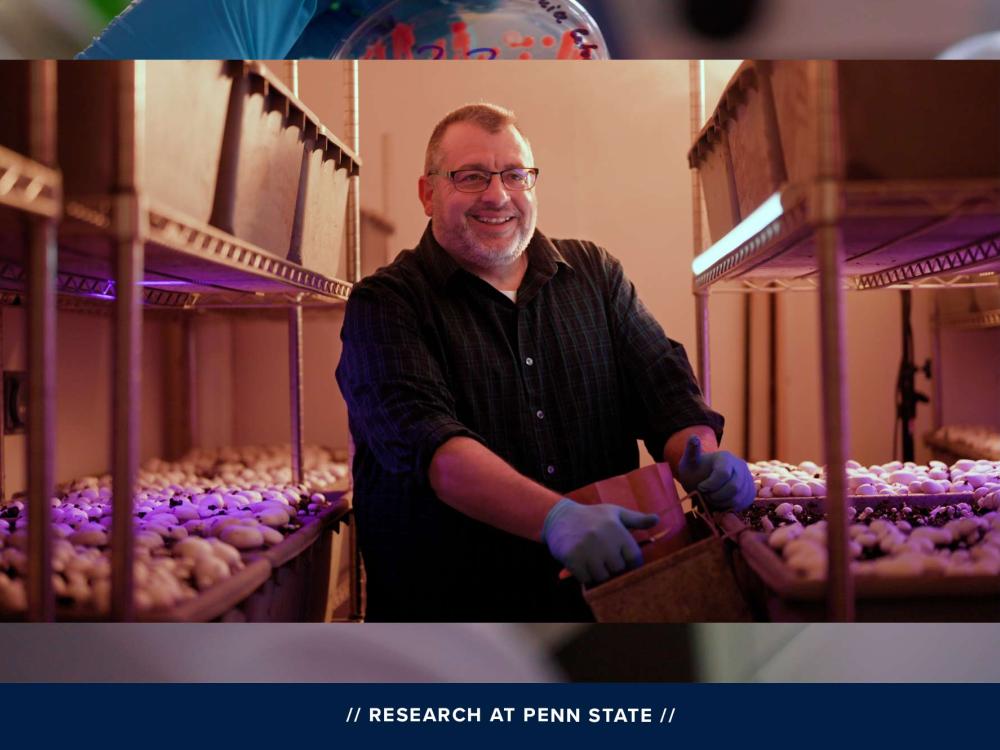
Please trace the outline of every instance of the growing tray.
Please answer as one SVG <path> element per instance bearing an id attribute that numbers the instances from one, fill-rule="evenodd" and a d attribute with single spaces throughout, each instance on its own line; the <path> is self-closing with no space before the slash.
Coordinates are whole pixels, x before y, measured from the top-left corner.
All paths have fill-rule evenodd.
<path id="1" fill-rule="evenodd" d="M 886 576 L 859 573 L 853 576 L 859 619 L 933 620 L 944 619 L 1000 619 L 1000 576 L 976 575 L 948 576 L 944 575 Z M 770 547 L 765 533 L 751 530 L 738 515 L 730 513 L 716 517 L 723 533 L 738 545 L 740 566 L 750 579 L 751 596 L 758 612 L 766 611 L 773 619 L 796 619 L 817 620 L 825 618 L 826 580 L 805 580 L 788 567 L 779 552 Z M 881 497 L 877 499 L 900 505 L 931 507 L 946 503 L 969 502 L 974 498 L 968 493 L 947 495 Z M 870 496 L 849 500 L 854 507 L 872 505 Z"/>

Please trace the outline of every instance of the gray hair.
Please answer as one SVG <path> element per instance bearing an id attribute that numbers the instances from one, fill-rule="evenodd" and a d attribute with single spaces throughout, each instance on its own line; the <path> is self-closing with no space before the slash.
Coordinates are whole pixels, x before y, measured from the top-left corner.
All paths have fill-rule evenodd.
<path id="1" fill-rule="evenodd" d="M 510 110 L 501 106 L 486 102 L 464 105 L 449 113 L 435 126 L 427 146 L 425 160 L 425 174 L 434 170 L 440 157 L 440 146 L 446 132 L 451 125 L 463 122 L 471 123 L 494 135 L 507 126 L 513 127 L 528 144 L 527 138 L 517 123 L 516 115 Z"/>

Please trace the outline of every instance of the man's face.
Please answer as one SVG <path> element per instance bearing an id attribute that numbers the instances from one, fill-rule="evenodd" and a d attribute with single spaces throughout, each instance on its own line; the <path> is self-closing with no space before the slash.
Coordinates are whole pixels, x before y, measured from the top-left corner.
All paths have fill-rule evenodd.
<path id="1" fill-rule="evenodd" d="M 536 197 L 533 190 L 510 190 L 503 185 L 499 175 L 494 175 L 485 193 L 467 193 L 457 190 L 446 175 L 450 172 L 463 169 L 478 169 L 495 172 L 518 167 L 535 167 L 530 148 L 515 128 L 509 125 L 493 135 L 473 123 L 459 122 L 450 126 L 442 139 L 434 175 L 421 177 L 420 196 L 426 215 L 432 218 L 432 230 L 439 244 L 462 264 L 484 269 L 503 267 L 517 260 L 525 250 L 535 230 L 537 215 Z"/>

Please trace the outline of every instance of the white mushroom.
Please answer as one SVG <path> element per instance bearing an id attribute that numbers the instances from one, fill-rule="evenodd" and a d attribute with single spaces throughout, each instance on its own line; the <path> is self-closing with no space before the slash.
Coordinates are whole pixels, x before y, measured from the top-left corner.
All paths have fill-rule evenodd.
<path id="1" fill-rule="evenodd" d="M 778 528 L 770 534 L 768 541 L 770 546 L 776 549 L 781 549 L 790 541 L 794 540 L 804 531 L 804 527 L 800 524 L 796 522 L 791 524 L 785 525 Z"/>
<path id="2" fill-rule="evenodd" d="M 232 568 L 237 568 L 242 567 L 242 561 L 238 549 L 222 540 L 214 538 L 207 540 L 211 547 L 214 555 L 227 563 Z"/>
<path id="3" fill-rule="evenodd" d="M 214 556 L 200 556 L 195 563 L 194 574 L 197 585 L 200 590 L 205 590 L 219 581 L 229 577 L 230 573 L 229 566 L 222 560 Z"/>
<path id="4" fill-rule="evenodd" d="M 174 552 L 185 557 L 196 557 L 208 554 L 212 554 L 212 548 L 208 541 L 202 538 L 193 536 L 190 536 L 185 539 L 178 542 L 173 548 Z"/>
<path id="5" fill-rule="evenodd" d="M 140 531 L 134 535 L 134 542 L 136 549 L 143 548 L 152 549 L 164 546 L 164 541 L 161 535 L 152 531 Z"/>
<path id="6" fill-rule="evenodd" d="M 896 556 L 885 557 L 872 561 L 872 570 L 881 576 L 913 576 L 918 575 L 924 570 L 924 557 L 920 555 L 911 553 L 906 553 Z"/>
<path id="7" fill-rule="evenodd" d="M 782 481 L 778 482 L 771 486 L 771 493 L 773 497 L 787 497 L 791 495 L 791 486 L 786 482 Z"/>
<path id="8" fill-rule="evenodd" d="M 889 477 L 889 483 L 902 484 L 907 486 L 916 481 L 917 477 L 913 472 L 903 470 L 899 470 L 891 473 Z"/>
<path id="9" fill-rule="evenodd" d="M 928 494 L 940 494 L 944 492 L 945 486 L 942 482 L 933 480 L 944 478 L 942 477 L 935 477 L 933 472 L 931 472 L 932 479 L 922 483 L 922 492 Z"/>
<path id="10" fill-rule="evenodd" d="M 103 526 L 99 523 L 89 522 L 76 531 L 68 535 L 69 541 L 75 545 L 92 546 L 96 547 L 105 546 L 108 542 L 108 535 Z"/>
<path id="11" fill-rule="evenodd" d="M 264 539 L 262 534 L 257 528 L 248 526 L 239 525 L 235 526 L 228 526 L 220 533 L 219 538 L 224 542 L 240 550 L 253 549 L 263 546 Z"/>

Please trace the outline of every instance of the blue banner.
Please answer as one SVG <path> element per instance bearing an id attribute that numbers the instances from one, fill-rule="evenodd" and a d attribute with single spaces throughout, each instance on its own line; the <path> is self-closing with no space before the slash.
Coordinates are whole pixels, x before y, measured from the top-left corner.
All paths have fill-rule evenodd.
<path id="1" fill-rule="evenodd" d="M 630 684 L 359 684 L 65 685 L 45 684 L 1 685 L 0 697 L 8 718 L 3 745 L 12 748 L 42 741 L 78 744 L 84 735 L 106 743 L 128 742 L 128 747 L 167 743 L 173 746 L 280 747 L 313 743 L 321 749 L 347 742 L 365 743 L 358 748 L 398 742 L 475 743 L 476 749 L 529 741 L 532 747 L 552 744 L 597 745 L 613 750 L 628 742 L 663 748 L 757 744 L 800 745 L 843 740 L 853 747 L 948 743 L 960 737 L 963 745 L 994 738 L 987 706 L 998 704 L 998 685 L 847 684 Z"/>

